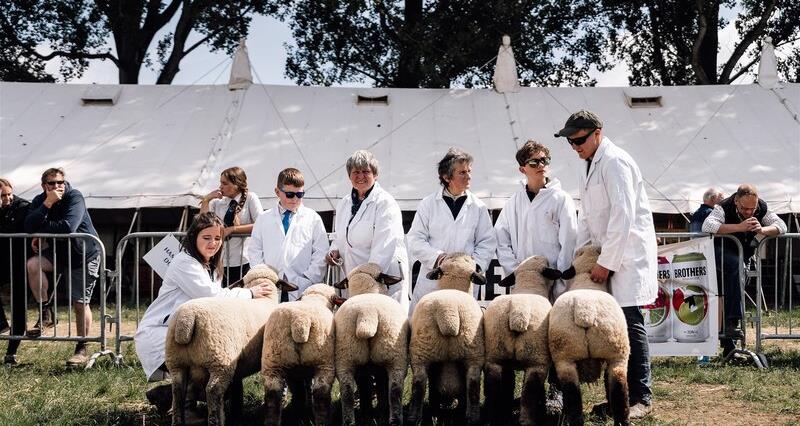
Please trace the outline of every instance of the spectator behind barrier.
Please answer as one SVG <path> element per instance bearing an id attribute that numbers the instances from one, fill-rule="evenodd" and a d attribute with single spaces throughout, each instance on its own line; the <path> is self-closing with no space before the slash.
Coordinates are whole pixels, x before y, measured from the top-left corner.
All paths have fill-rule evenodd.
<path id="1" fill-rule="evenodd" d="M 10 245 L 5 239 L 0 239 L 0 284 L 8 283 L 11 287 L 11 323 L 9 324 L 1 300 L 0 303 L 0 334 L 10 331 L 12 335 L 19 336 L 24 334 L 26 326 L 25 309 L 25 268 L 24 264 L 25 240 L 20 238 L 13 240 Z M 13 186 L 9 180 L 0 177 L 0 234 L 24 233 L 24 222 L 30 202 L 13 194 Z M 16 353 L 21 340 L 9 340 L 4 362 L 6 364 L 17 364 Z"/>
<path id="2" fill-rule="evenodd" d="M 720 191 L 712 187 L 707 190 L 703 195 L 703 202 L 697 210 L 691 216 L 689 227 L 689 232 L 702 232 L 702 227 L 705 220 L 717 204 L 724 198 L 724 194 Z"/>
<path id="3" fill-rule="evenodd" d="M 219 188 L 212 191 L 204 197 L 201 203 L 200 213 L 211 211 L 224 223 L 224 234 L 226 238 L 231 235 L 250 235 L 253 229 L 253 225 L 263 209 L 258 196 L 248 189 L 247 178 L 244 170 L 238 167 L 232 167 L 221 171 Z M 224 271 L 223 287 L 239 280 L 246 274 L 250 266 L 248 255 L 249 238 L 236 237 L 228 240 L 223 258 Z"/>
<path id="4" fill-rule="evenodd" d="M 72 242 L 71 266 L 67 262 L 70 242 L 65 239 L 58 239 L 54 248 L 39 239 L 32 239 L 31 246 L 35 255 L 28 260 L 27 265 L 29 285 L 35 300 L 43 306 L 36 324 L 26 333 L 30 337 L 39 337 L 44 329 L 52 327 L 56 324 L 57 318 L 51 304 L 55 295 L 47 296 L 51 280 L 46 273 L 53 272 L 53 276 L 66 272 L 70 274 L 71 290 L 70 299 L 75 311 L 77 335 L 81 337 L 87 336 L 92 324 L 92 314 L 89 306 L 101 263 L 99 248 L 93 239 L 77 239 Z M 25 222 L 25 231 L 29 233 L 50 233 L 59 234 L 82 233 L 98 235 L 92 223 L 82 194 L 65 180 L 65 174 L 62 168 L 51 168 L 44 171 L 41 177 L 41 185 L 43 192 L 35 197 L 30 205 L 30 210 Z M 67 367 L 83 366 L 88 360 L 86 342 L 78 342 L 73 356 L 68 359 Z"/>
<path id="5" fill-rule="evenodd" d="M 702 232 L 717 234 L 730 234 L 742 244 L 745 264 L 753 255 L 761 236 L 774 236 L 787 232 L 786 224 L 773 212 L 769 211 L 766 202 L 758 197 L 756 188 L 749 184 L 741 184 L 734 195 L 721 201 L 708 216 L 703 223 Z M 716 261 L 717 273 L 723 277 L 725 298 L 722 302 L 725 310 L 725 338 L 720 339 L 720 343 L 723 348 L 723 356 L 727 356 L 735 347 L 734 341 L 743 338 L 740 323 L 743 316 L 739 269 L 741 262 L 738 258 L 738 250 L 733 242 L 723 238 L 722 249 L 716 253 Z"/>

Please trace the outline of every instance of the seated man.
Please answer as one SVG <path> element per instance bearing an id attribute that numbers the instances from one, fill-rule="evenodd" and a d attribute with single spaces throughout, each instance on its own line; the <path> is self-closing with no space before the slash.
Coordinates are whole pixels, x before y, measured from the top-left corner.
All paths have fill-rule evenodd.
<path id="1" fill-rule="evenodd" d="M 724 198 L 724 194 L 720 191 L 712 187 L 705 192 L 703 196 L 703 202 L 697 210 L 691 216 L 689 227 L 689 232 L 702 232 L 702 227 L 705 220 L 717 204 L 719 204 Z"/>
<path id="2" fill-rule="evenodd" d="M 282 277 L 298 286 L 297 290 L 290 292 L 282 291 L 281 301 L 292 301 L 297 299 L 308 286 L 323 281 L 326 268 L 325 259 L 329 246 L 327 235 L 321 218 L 317 212 L 302 205 L 304 178 L 301 172 L 294 168 L 287 168 L 279 173 L 275 190 L 278 201 L 274 207 L 261 213 L 255 221 L 248 250 L 251 268 L 262 263 L 276 268 Z"/>
<path id="3" fill-rule="evenodd" d="M 44 305 L 39 320 L 26 334 L 30 337 L 39 337 L 43 329 L 54 326 L 57 321 L 48 297 L 49 280 L 47 274 L 54 271 L 69 272 L 71 281 L 71 290 L 70 299 L 75 311 L 77 336 L 86 336 L 91 327 L 92 317 L 89 305 L 94 287 L 98 277 L 101 261 L 99 248 L 93 239 L 78 239 L 69 244 L 66 239 L 58 239 L 54 247 L 46 247 L 37 239 L 32 239 L 32 247 L 35 254 L 28 260 L 27 266 L 29 286 L 36 301 Z M 41 185 L 43 192 L 35 197 L 30 205 L 30 209 L 25 221 L 25 231 L 29 233 L 50 233 L 59 234 L 84 233 L 97 236 L 81 192 L 73 188 L 65 179 L 64 171 L 59 168 L 49 168 L 41 175 Z M 88 360 L 86 342 L 78 342 L 74 354 L 67 362 L 68 367 L 83 366 Z M 71 244 L 71 266 L 67 261 Z M 65 289 L 67 284 L 61 284 Z"/>
<path id="4" fill-rule="evenodd" d="M 734 195 L 723 200 L 716 206 L 703 223 L 702 232 L 718 234 L 730 234 L 741 243 L 743 250 L 743 259 L 739 259 L 738 249 L 730 239 L 723 239 L 722 250 L 717 251 L 716 261 L 718 274 L 722 275 L 725 296 L 721 302 L 724 307 L 726 337 L 719 340 L 723 350 L 723 356 L 727 356 L 735 348 L 734 339 L 741 337 L 740 321 L 743 317 L 741 286 L 740 288 L 739 266 L 741 261 L 747 262 L 753 255 L 758 244 L 757 235 L 774 236 L 785 233 L 787 229 L 786 224 L 775 213 L 768 210 L 766 202 L 758 198 L 757 191 L 753 185 L 743 183 Z"/>

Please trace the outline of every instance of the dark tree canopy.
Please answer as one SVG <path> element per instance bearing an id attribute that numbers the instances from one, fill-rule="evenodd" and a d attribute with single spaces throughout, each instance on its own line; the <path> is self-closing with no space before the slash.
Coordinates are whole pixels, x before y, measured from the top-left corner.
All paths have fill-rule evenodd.
<path id="1" fill-rule="evenodd" d="M 632 85 L 662 85 L 729 84 L 744 74 L 757 72 L 758 58 L 764 38 L 770 36 L 776 48 L 798 41 L 800 34 L 800 2 L 781 0 L 725 0 L 721 1 L 701 0 L 602 0 L 603 16 L 607 21 L 610 51 L 617 59 L 625 61 L 631 72 L 629 80 Z M 724 63 L 720 62 L 719 31 L 729 23 L 720 17 L 720 8 L 739 10 L 735 23 L 740 40 Z M 797 82 L 800 62 L 800 48 L 793 48 L 786 57 L 778 56 L 781 79 Z M 744 65 L 738 64 L 743 59 Z"/>
<path id="2" fill-rule="evenodd" d="M 91 60 L 111 60 L 119 70 L 119 84 L 137 84 L 142 65 L 156 65 L 149 52 L 157 33 L 169 24 L 174 17 L 178 18 L 175 28 L 157 42 L 157 60 L 159 68 L 158 84 L 170 84 L 178 72 L 181 60 L 201 45 L 209 44 L 213 50 L 233 51 L 239 38 L 246 36 L 253 14 L 265 14 L 271 11 L 268 0 L 230 0 L 224 1 L 202 0 L 13 0 L 4 2 L 0 10 L 0 26 L 4 53 L 13 48 L 27 72 L 34 76 L 41 74 L 41 64 L 55 58 L 62 58 L 60 78 L 67 80 L 80 76 Z M 115 50 L 104 46 L 112 35 Z M 199 34 L 199 40 L 189 43 L 189 35 Z M 0 62 L 4 69 L 1 73 L 7 73 L 6 62 Z M 42 46 L 50 48 L 51 52 L 43 52 Z"/>
<path id="3" fill-rule="evenodd" d="M 595 82 L 587 75 L 591 64 L 605 70 L 606 62 L 602 55 L 604 32 L 592 24 L 595 7 L 568 1 L 452 0 L 431 1 L 413 0 L 397 1 L 321 0 L 285 1 L 281 5 L 281 16 L 291 27 L 295 44 L 287 47 L 289 51 L 286 68 L 287 75 L 300 84 L 328 85 L 346 82 L 368 82 L 378 86 L 395 87 L 449 87 L 455 83 L 468 87 L 490 84 L 494 62 L 503 34 L 510 35 L 522 83 L 541 85 L 590 85 Z"/>

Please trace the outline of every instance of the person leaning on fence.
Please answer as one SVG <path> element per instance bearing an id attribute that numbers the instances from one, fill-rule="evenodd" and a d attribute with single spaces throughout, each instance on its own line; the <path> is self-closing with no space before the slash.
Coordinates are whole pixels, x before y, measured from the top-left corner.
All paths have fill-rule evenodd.
<path id="1" fill-rule="evenodd" d="M 92 323 L 92 314 L 89 306 L 94 288 L 100 273 L 101 255 L 100 249 L 94 240 L 85 238 L 68 241 L 64 239 L 56 239 L 55 247 L 46 245 L 54 240 L 34 238 L 31 242 L 34 255 L 27 260 L 27 269 L 29 286 L 35 300 L 43 306 L 38 321 L 26 334 L 30 337 L 39 337 L 43 330 L 56 324 L 57 318 L 52 306 L 52 300 L 56 298 L 55 284 L 52 297 L 47 295 L 50 285 L 50 273 L 58 281 L 57 274 L 67 272 L 70 276 L 60 281 L 60 287 L 66 288 L 71 284 L 70 300 L 75 310 L 76 330 L 78 337 L 88 336 Z M 81 192 L 74 188 L 66 181 L 64 170 L 56 167 L 45 170 L 41 177 L 41 186 L 44 191 L 32 200 L 24 228 L 27 233 L 46 233 L 59 234 L 82 233 L 98 236 L 94 227 Z M 67 362 L 67 366 L 74 367 L 84 365 L 88 360 L 86 342 L 77 342 L 74 354 Z M 71 245 L 71 264 L 67 261 Z"/>
<path id="2" fill-rule="evenodd" d="M 572 148 L 584 162 L 579 167 L 579 193 L 582 207 L 578 219 L 577 248 L 589 243 L 601 246 L 601 254 L 591 273 L 591 279 L 599 283 L 608 280 L 611 293 L 622 308 L 627 324 L 631 351 L 628 366 L 630 418 L 641 418 L 652 411 L 651 373 L 648 343 L 641 306 L 653 302 L 657 294 L 657 246 L 653 219 L 641 172 L 633 158 L 604 135 L 602 121 L 592 112 L 582 110 L 571 115 L 563 128 L 555 136 L 565 137 Z M 607 412 L 605 404 L 594 409 Z"/>
<path id="3" fill-rule="evenodd" d="M 707 190 L 703 195 L 703 202 L 697 210 L 691 216 L 689 227 L 689 232 L 702 232 L 703 223 L 708 216 L 719 202 L 723 200 L 725 194 L 713 187 Z"/>
<path id="4" fill-rule="evenodd" d="M 395 199 L 378 184 L 379 165 L 373 154 L 365 150 L 358 150 L 346 161 L 346 170 L 352 186 L 352 192 L 341 199 L 337 206 L 335 218 L 336 237 L 331 245 L 331 250 L 325 258 L 330 265 L 342 265 L 346 275 L 357 267 L 366 263 L 374 263 L 380 266 L 383 273 L 398 277 L 404 277 L 402 281 L 390 287 L 388 295 L 396 300 L 407 312 L 409 304 L 409 284 L 408 261 L 401 211 Z"/>
<path id="5" fill-rule="evenodd" d="M 213 213 L 207 212 L 196 215 L 182 242 L 182 249 L 170 262 L 157 296 L 145 312 L 134 336 L 135 350 L 149 381 L 159 381 L 168 378 L 165 362 L 165 343 L 169 318 L 180 305 L 192 299 L 203 297 L 223 297 L 256 298 L 266 297 L 273 289 L 270 284 L 261 285 L 248 288 L 222 288 L 222 251 L 224 239 L 224 223 Z M 171 388 L 168 383 L 149 390 L 147 396 L 150 402 L 160 407 L 169 407 L 171 400 Z"/>
<path id="6" fill-rule="evenodd" d="M 224 223 L 224 234 L 226 238 L 233 235 L 238 237 L 229 238 L 223 257 L 223 264 L 225 268 L 225 275 L 223 281 L 224 286 L 239 280 L 246 274 L 250 266 L 248 255 L 249 238 L 243 236 L 251 233 L 255 221 L 261 213 L 263 209 L 258 196 L 248 189 L 247 177 L 243 169 L 236 167 L 231 167 L 221 171 L 219 188 L 206 195 L 201 202 L 200 212 L 204 213 L 210 211 L 216 214 Z"/>
<path id="7" fill-rule="evenodd" d="M 248 250 L 251 265 L 265 264 L 276 268 L 281 276 L 288 281 L 297 285 L 298 289 L 291 292 L 282 291 L 281 301 L 296 301 L 306 288 L 313 284 L 323 282 L 325 271 L 325 257 L 329 247 L 327 235 L 320 214 L 303 205 L 304 189 L 304 177 L 298 169 L 288 168 L 279 173 L 275 190 L 278 201 L 274 207 L 261 213 L 255 222 Z"/>
<path id="8" fill-rule="evenodd" d="M 525 176 L 525 182 L 521 183 L 505 204 L 494 226 L 497 237 L 497 258 L 506 275 L 511 274 L 521 262 L 534 255 L 546 256 L 550 266 L 563 271 L 570 267 L 574 256 L 577 234 L 577 221 L 576 208 L 570 195 L 562 189 L 559 180 L 550 176 L 550 168 L 551 158 L 549 148 L 535 141 L 529 139 L 516 153 L 516 160 L 519 166 L 519 172 Z M 550 413 L 558 413 L 562 407 L 562 396 L 558 386 L 555 369 L 551 368 L 547 378 L 550 384 L 547 400 L 547 408 Z M 561 280 L 557 280 L 553 287 L 551 303 L 567 288 Z"/>
<path id="9" fill-rule="evenodd" d="M 742 260 L 747 263 L 754 254 L 761 236 L 775 236 L 787 232 L 787 226 L 774 212 L 769 211 L 766 202 L 759 198 L 755 186 L 748 184 L 743 184 L 737 189 L 736 193 L 720 202 L 703 222 L 702 232 L 714 234 L 730 234 L 742 244 L 744 258 L 740 261 L 737 246 L 726 238 L 722 241 L 722 250 L 716 250 L 716 262 L 718 274 L 722 276 L 724 295 L 723 303 L 725 315 L 725 337 L 719 340 L 723 350 L 723 357 L 735 349 L 735 340 L 743 338 L 740 321 L 743 317 L 739 270 Z"/>
<path id="10" fill-rule="evenodd" d="M 9 283 L 11 299 L 11 322 L 9 323 L 1 300 L 0 304 L 0 333 L 5 333 L 10 331 L 11 335 L 20 336 L 24 334 L 26 329 L 25 294 L 25 260 L 24 256 L 25 248 L 25 241 L 21 238 L 10 241 L 0 238 L 0 284 Z M 30 202 L 13 194 L 13 186 L 9 180 L 0 177 L 0 234 L 24 233 L 24 221 L 28 211 Z M 4 360 L 4 364 L 17 364 L 16 353 L 21 340 L 9 340 Z"/>
<path id="11" fill-rule="evenodd" d="M 436 267 L 445 255 L 456 252 L 464 252 L 472 256 L 476 263 L 483 271 L 487 269 L 496 248 L 496 239 L 492 225 L 491 217 L 485 204 L 469 190 L 471 178 L 473 158 L 469 153 L 451 147 L 438 164 L 438 177 L 441 187 L 420 202 L 407 237 L 408 249 L 413 258 L 420 261 L 422 265 L 413 291 L 409 316 L 413 311 L 415 306 L 422 297 L 438 288 L 437 281 L 425 277 L 431 270 Z M 474 296 L 478 296 L 479 288 L 475 285 Z"/>

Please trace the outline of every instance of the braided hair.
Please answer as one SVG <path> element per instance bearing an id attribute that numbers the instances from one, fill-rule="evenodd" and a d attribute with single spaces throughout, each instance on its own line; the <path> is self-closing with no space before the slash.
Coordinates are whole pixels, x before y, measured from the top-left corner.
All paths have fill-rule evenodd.
<path id="1" fill-rule="evenodd" d="M 222 171 L 221 175 L 227 179 L 232 184 L 236 186 L 241 195 L 240 199 L 235 208 L 233 223 L 235 226 L 240 224 L 239 214 L 242 210 L 247 200 L 248 193 L 247 178 L 245 171 L 239 167 L 231 167 Z"/>

